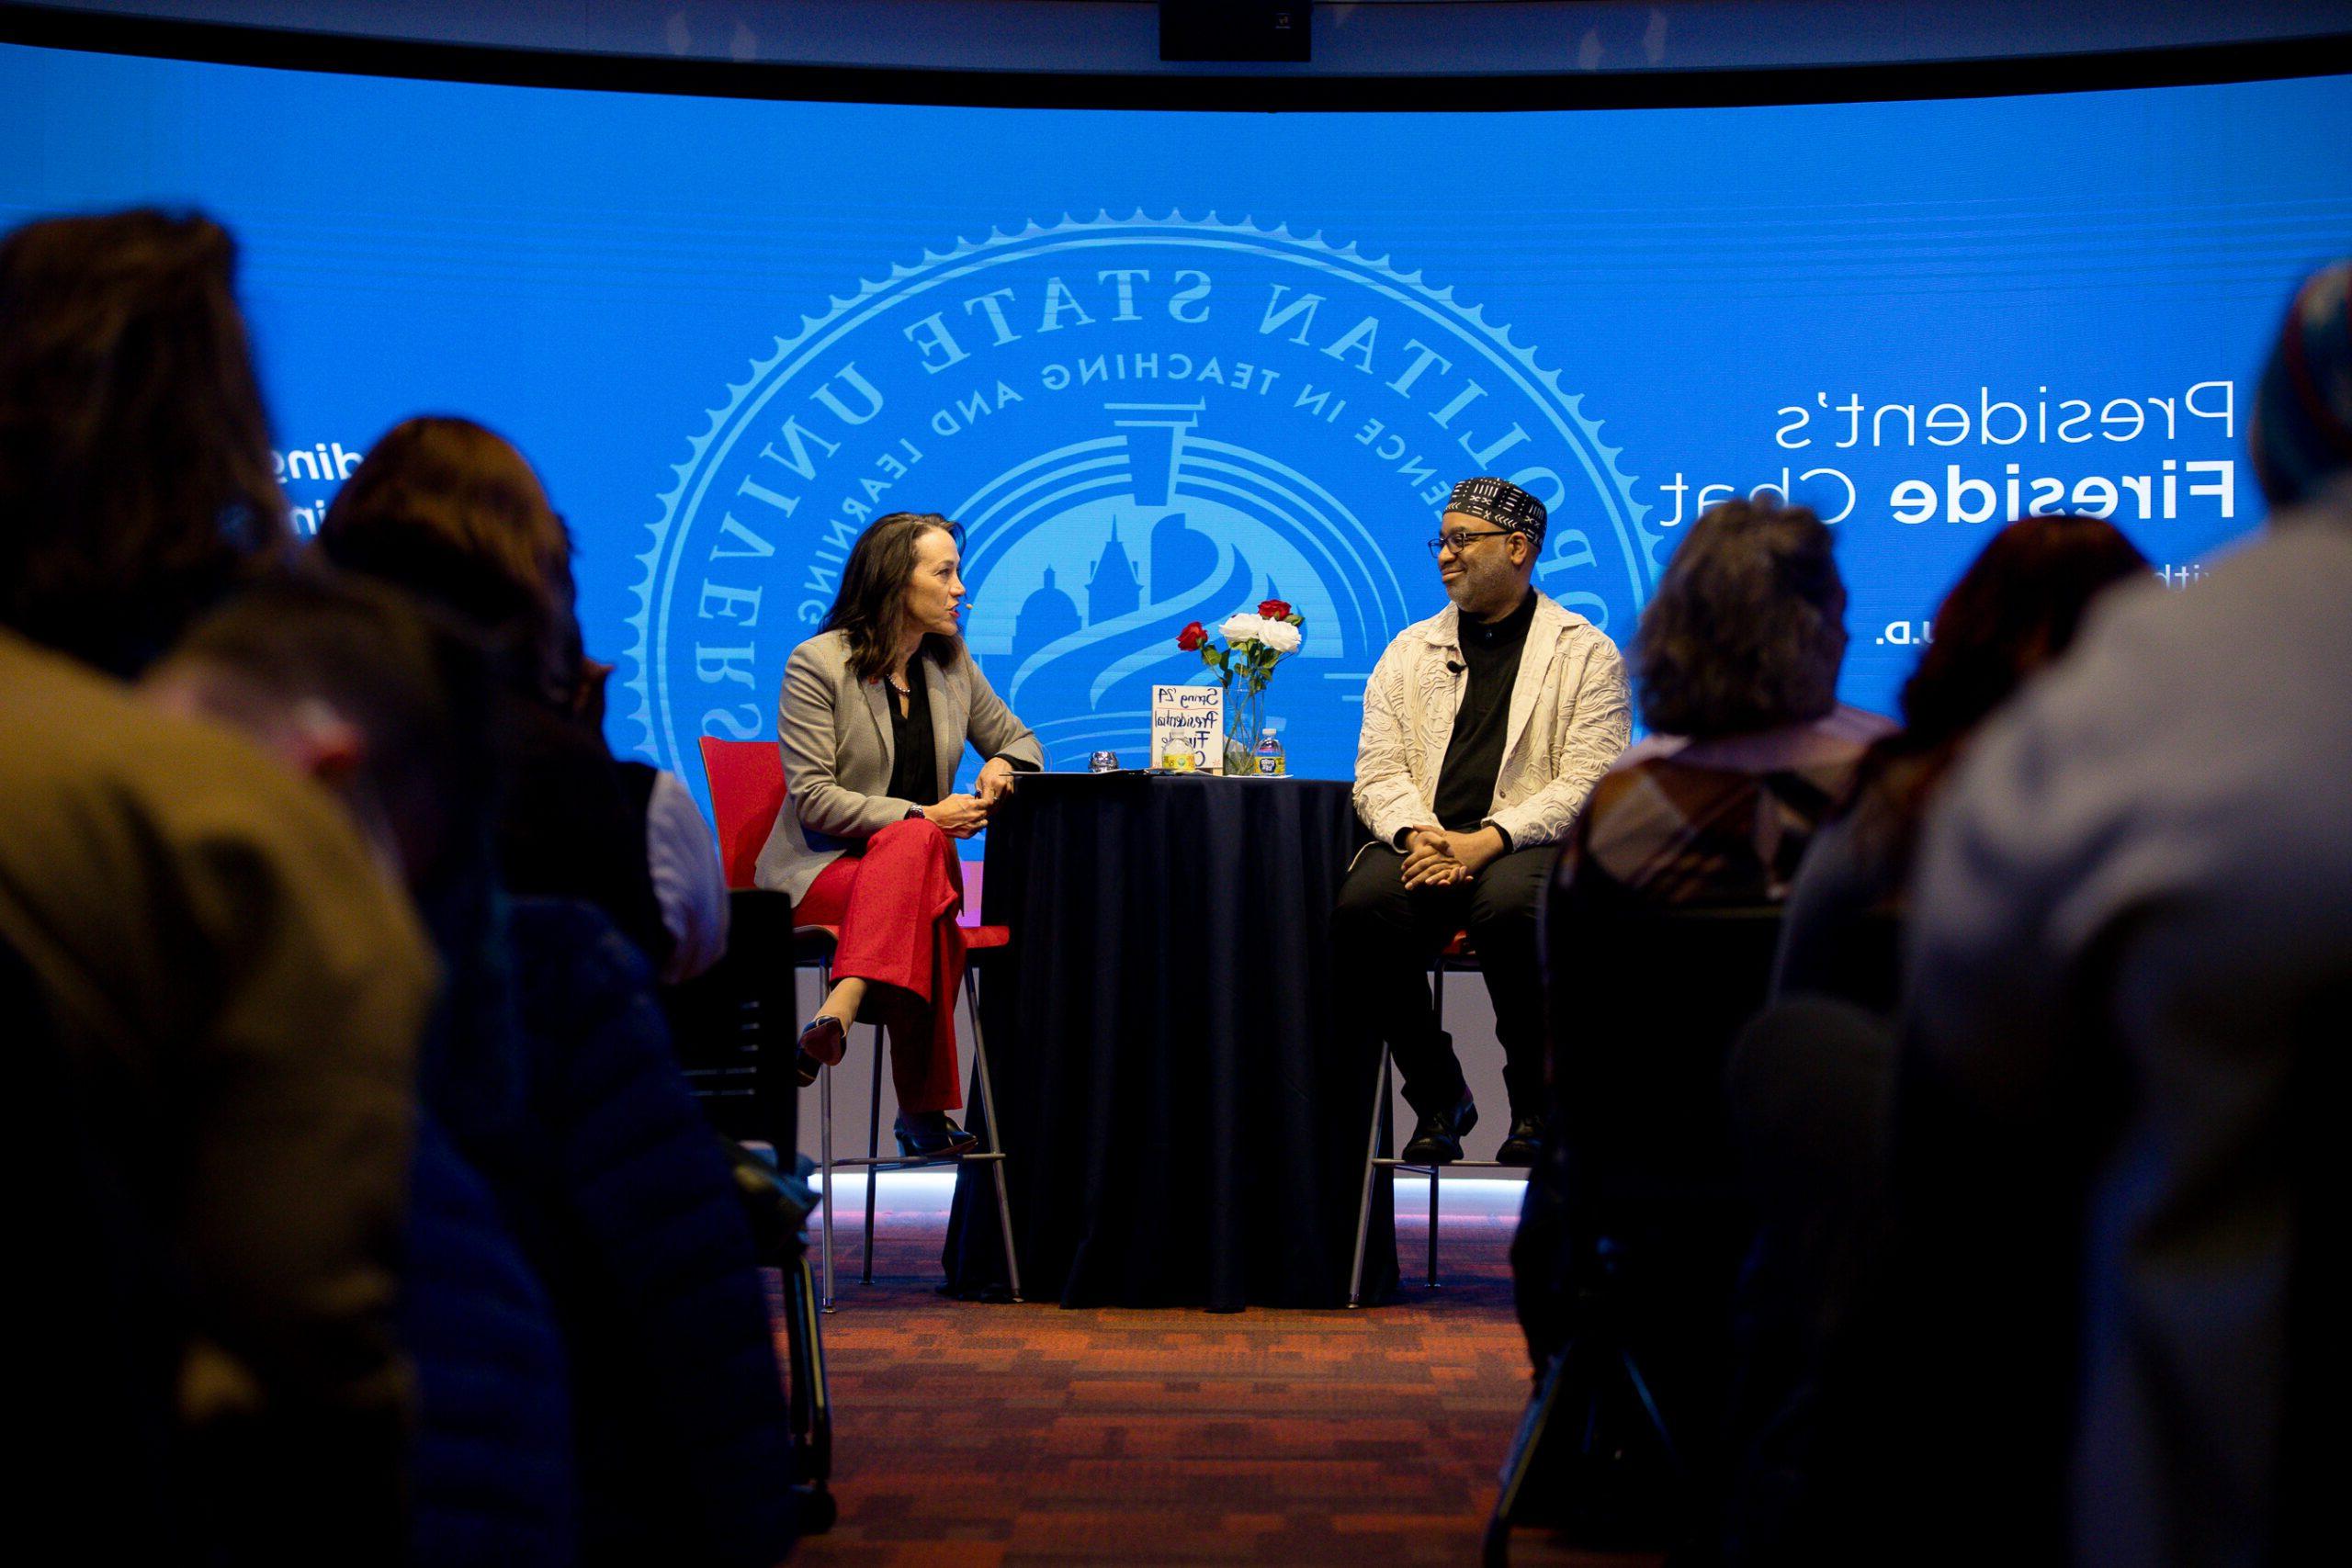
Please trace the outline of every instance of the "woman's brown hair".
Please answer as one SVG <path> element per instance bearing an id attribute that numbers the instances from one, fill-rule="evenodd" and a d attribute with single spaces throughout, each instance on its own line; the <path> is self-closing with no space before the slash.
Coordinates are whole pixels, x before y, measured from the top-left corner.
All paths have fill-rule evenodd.
<path id="1" fill-rule="evenodd" d="M 205 216 L 141 209 L 34 222 L 0 240 L 0 624 L 115 673 L 130 675 L 164 650 L 197 615 L 289 543 L 285 501 L 274 476 L 268 425 L 234 292 L 235 244 L 223 228 Z"/>
<path id="2" fill-rule="evenodd" d="M 1736 500 L 1714 505 L 1698 518 L 1670 561 L 1636 631 L 1634 663 L 1644 724 L 1656 732 L 1702 738 L 1758 731 L 1821 717 L 1831 711 L 1847 638 L 1843 624 L 1847 594 L 1834 561 L 1829 531 L 1811 510 Z"/>
<path id="3" fill-rule="evenodd" d="M 472 420 L 435 415 L 405 420 L 379 438 L 337 494 L 319 529 L 318 545 L 334 564 L 400 585 L 459 615 L 496 640 L 517 680 L 558 705 L 569 705 L 581 675 L 569 534 L 527 461 L 512 444 Z"/>
<path id="4" fill-rule="evenodd" d="M 922 536 L 935 529 L 945 533 L 960 550 L 964 537 L 960 525 L 937 513 L 895 513 L 876 519 L 857 538 L 844 565 L 837 594 L 820 631 L 841 631 L 848 640 L 852 671 L 862 680 L 874 680 L 886 673 L 895 650 L 907 588 L 915 570 L 917 547 Z M 922 640 L 922 650 L 942 666 L 953 661 L 961 639 L 930 633 Z"/>
<path id="5" fill-rule="evenodd" d="M 1863 773 L 1896 807 L 1906 840 L 1929 797 L 1977 728 L 2034 674 L 2066 653 L 2092 604 L 2114 585 L 2151 576 L 2148 559 L 2113 524 L 2095 516 L 2034 515 L 2012 523 L 1995 535 L 1961 577 L 1934 615 L 1932 641 L 1900 693 L 1905 728 L 1877 742 L 1864 761 Z"/>

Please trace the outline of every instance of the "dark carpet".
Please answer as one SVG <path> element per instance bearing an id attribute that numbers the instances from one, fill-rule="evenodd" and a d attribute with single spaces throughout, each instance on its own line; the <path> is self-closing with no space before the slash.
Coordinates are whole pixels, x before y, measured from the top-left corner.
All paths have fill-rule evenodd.
<path id="1" fill-rule="evenodd" d="M 1417 1284 L 1425 1229 L 1400 1215 L 1398 1246 L 1412 1284 L 1399 1304 L 1354 1312 L 1253 1311 L 1236 1315 L 962 1303 L 936 1294 L 944 1221 L 934 1194 L 907 1197 L 885 1182 L 875 1285 L 858 1285 L 857 1206 L 845 1204 L 838 1244 L 840 1308 L 826 1323 L 835 1414 L 835 1529 L 803 1542 L 796 1562 L 874 1568 L 1007 1564 L 1272 1562 L 1361 1568 L 1475 1562 L 1501 1461 L 1529 1387 L 1524 1348 L 1511 1313 L 1506 1254 L 1516 1210 L 1505 1201 L 1448 1204 L 1440 1290 Z M 1571 1552 L 1521 1531 L 1512 1559 L 1524 1563 L 1645 1564 L 1654 1560 Z"/>

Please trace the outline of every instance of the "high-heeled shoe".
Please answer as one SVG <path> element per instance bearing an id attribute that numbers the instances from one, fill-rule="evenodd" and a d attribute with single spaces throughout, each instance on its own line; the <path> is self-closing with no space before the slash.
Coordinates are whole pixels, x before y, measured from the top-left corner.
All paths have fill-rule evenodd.
<path id="1" fill-rule="evenodd" d="M 802 1088 L 816 1083 L 822 1066 L 837 1065 L 846 1053 L 846 1027 L 830 1015 L 820 1014 L 807 1022 L 799 1032 L 795 1062 L 796 1077 Z"/>
<path id="2" fill-rule="evenodd" d="M 977 1146 L 977 1134 L 958 1126 L 943 1112 L 900 1113 L 894 1124 L 894 1133 L 903 1157 L 912 1159 L 945 1158 L 965 1153 Z"/>

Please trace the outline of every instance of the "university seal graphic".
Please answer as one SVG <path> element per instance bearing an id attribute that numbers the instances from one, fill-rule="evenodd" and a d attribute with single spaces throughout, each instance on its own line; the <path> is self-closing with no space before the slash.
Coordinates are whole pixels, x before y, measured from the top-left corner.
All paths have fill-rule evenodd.
<path id="1" fill-rule="evenodd" d="M 1537 586 L 1621 638 L 1655 580 L 1663 547 L 1597 423 L 1536 354 L 1448 289 L 1357 247 L 1242 222 L 1136 214 L 991 232 L 865 283 L 777 339 L 702 423 L 650 527 L 623 674 L 642 753 L 699 783 L 697 737 L 772 737 L 785 660 L 823 620 L 852 543 L 870 519 L 895 511 L 942 512 L 966 527 L 967 639 L 990 682 L 1039 733 L 1053 768 L 1082 767 L 1093 750 L 1143 760 L 1151 686 L 1207 679 L 1199 659 L 1174 647 L 1179 629 L 1279 596 L 1305 613 L 1308 637 L 1267 699 L 1297 773 L 1350 774 L 1363 682 L 1396 632 L 1443 605 L 1425 547 L 1453 481 L 1481 473 L 1505 476 L 1545 500 L 1553 517 Z"/>

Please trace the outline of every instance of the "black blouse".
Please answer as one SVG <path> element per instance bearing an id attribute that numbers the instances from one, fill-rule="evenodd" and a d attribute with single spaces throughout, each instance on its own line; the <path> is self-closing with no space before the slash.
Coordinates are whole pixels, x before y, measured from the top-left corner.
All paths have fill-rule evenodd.
<path id="1" fill-rule="evenodd" d="M 885 686 L 892 717 L 894 762 L 887 795 L 922 806 L 936 805 L 942 798 L 937 781 L 937 761 L 927 686 L 920 650 L 910 658 L 904 671 L 909 690 L 904 694 L 886 679 Z"/>

